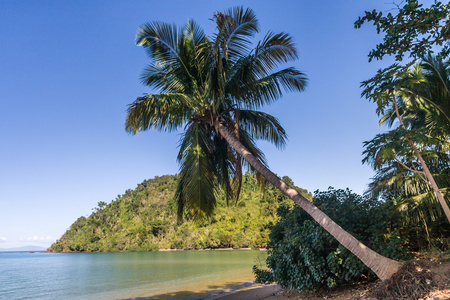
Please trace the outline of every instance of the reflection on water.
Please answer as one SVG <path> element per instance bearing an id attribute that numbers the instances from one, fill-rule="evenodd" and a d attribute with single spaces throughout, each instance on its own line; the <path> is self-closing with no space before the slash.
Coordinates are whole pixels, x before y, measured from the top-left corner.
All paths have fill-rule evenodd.
<path id="1" fill-rule="evenodd" d="M 256 251 L 234 250 L 236 251 L 186 251 L 164 252 L 114 253 L 37 253 L 6 252 L 0 253 L 0 298 L 7 299 L 128 299 L 140 297 L 146 299 L 167 298 L 184 298 L 188 295 L 203 299 L 205 290 L 220 292 L 227 285 L 235 285 L 252 279 L 252 266 L 264 260 L 266 256 L 266 252 Z"/>

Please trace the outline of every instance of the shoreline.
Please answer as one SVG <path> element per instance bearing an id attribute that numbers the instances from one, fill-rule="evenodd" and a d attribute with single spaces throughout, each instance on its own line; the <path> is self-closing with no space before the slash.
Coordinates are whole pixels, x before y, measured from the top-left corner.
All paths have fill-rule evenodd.
<path id="1" fill-rule="evenodd" d="M 149 252 L 162 252 L 183 251 L 229 251 L 233 250 L 248 251 L 267 251 L 267 248 L 206 248 L 202 249 L 160 249 L 153 251 L 122 251 L 112 252 L 90 251 L 89 250 L 83 251 L 71 251 L 65 250 L 58 252 L 53 251 L 48 249 L 44 251 L 37 251 L 35 252 L 54 253 L 128 253 Z"/>
<path id="2" fill-rule="evenodd" d="M 267 251 L 267 249 L 265 248 L 206 248 L 202 249 L 160 249 L 156 252 L 178 251 L 223 251 L 236 250 L 253 251 L 251 250 L 258 251 Z"/>

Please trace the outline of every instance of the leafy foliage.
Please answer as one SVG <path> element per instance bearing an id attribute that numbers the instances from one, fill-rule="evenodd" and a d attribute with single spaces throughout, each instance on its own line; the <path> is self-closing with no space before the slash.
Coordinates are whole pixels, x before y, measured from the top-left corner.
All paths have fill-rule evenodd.
<path id="1" fill-rule="evenodd" d="M 402 66 L 398 64 L 394 64 L 384 69 L 380 69 L 374 77 L 361 83 L 363 88 L 362 96 L 372 102 L 377 103 L 376 113 L 381 116 L 380 124 L 386 124 L 392 127 L 397 118 L 396 112 L 393 106 L 393 101 L 396 101 L 405 126 L 412 129 L 419 128 L 427 128 L 432 136 L 446 135 L 450 136 L 450 91 L 449 93 L 450 82 L 449 65 L 450 61 L 432 56 L 427 56 L 414 65 L 412 63 Z"/>
<path id="2" fill-rule="evenodd" d="M 266 261 L 266 267 L 257 266 L 253 268 L 257 281 L 263 283 L 276 282 L 284 287 L 302 290 L 311 290 L 323 287 L 332 287 L 375 279 L 375 275 L 352 254 L 333 239 L 331 235 L 324 230 L 297 206 L 280 205 L 277 212 L 281 219 L 271 229 L 269 237 L 269 255 Z M 398 198 L 391 194 L 385 201 L 374 200 L 376 198 L 363 197 L 346 190 L 329 188 L 326 192 L 316 191 L 312 202 L 316 205 L 346 230 L 380 254 L 397 260 L 410 259 L 415 251 L 422 251 L 430 248 L 450 249 L 450 225 L 446 220 L 445 216 L 441 216 L 428 225 L 421 220 L 417 222 L 406 222 L 407 217 L 403 212 L 396 210 Z"/>
<path id="3" fill-rule="evenodd" d="M 269 236 L 269 255 L 266 262 L 269 269 L 254 267 L 254 271 L 258 282 L 266 283 L 275 281 L 284 287 L 302 290 L 309 290 L 321 287 L 332 287 L 346 283 L 352 283 L 373 278 L 373 273 L 352 254 L 342 246 L 327 232 L 308 215 L 297 206 L 293 207 L 280 206 L 278 210 L 281 219 L 272 229 Z M 401 249 L 406 242 L 395 229 L 397 224 L 397 218 L 380 202 L 354 194 L 349 190 L 336 190 L 331 187 L 328 191 L 322 192 L 315 191 L 313 203 L 359 240 L 382 255 L 395 259 L 405 258 L 405 252 Z"/>
<path id="4" fill-rule="evenodd" d="M 386 55 L 395 55 L 396 61 L 401 61 L 406 53 L 410 52 L 411 57 L 420 57 L 437 47 L 441 47 L 441 56 L 448 55 L 450 49 L 447 41 L 450 37 L 450 7 L 449 3 L 443 3 L 439 1 L 435 1 L 430 7 L 426 8 L 416 0 L 406 0 L 403 7 L 397 6 L 398 11 L 395 16 L 390 12 L 386 15 L 375 10 L 365 12 L 365 16 L 359 17 L 355 24 L 355 28 L 360 28 L 364 22 L 373 22 L 378 34 L 381 32 L 384 33 L 383 42 L 377 45 L 369 54 L 369 62 L 374 58 L 381 59 Z"/>
<path id="5" fill-rule="evenodd" d="M 154 251 L 160 249 L 184 249 L 262 247 L 266 246 L 271 226 L 277 222 L 278 218 L 276 211 L 280 205 L 292 205 L 292 201 L 285 197 L 276 189 L 269 185 L 261 191 L 254 176 L 247 174 L 243 177 L 241 200 L 227 206 L 224 191 L 218 190 L 216 196 L 218 200 L 217 209 L 211 216 L 210 221 L 194 222 L 189 210 L 185 212 L 186 222 L 177 225 L 177 207 L 174 196 L 180 175 L 172 176 L 167 175 L 144 181 L 133 190 L 128 190 L 110 203 L 99 202 L 99 207 L 95 208 L 91 216 L 78 218 L 57 242 L 52 245 L 48 250 L 57 252 L 74 251 L 93 251 L 106 252 L 129 251 Z M 297 189 L 307 197 L 311 197 L 305 190 Z"/>
<path id="6" fill-rule="evenodd" d="M 399 210 L 409 215 L 408 220 L 412 222 L 426 222 L 435 221 L 443 211 L 436 198 L 438 191 L 444 199 L 450 200 L 449 188 L 450 184 L 450 102 L 449 85 L 450 79 L 448 61 L 429 56 L 410 68 L 403 67 L 396 64 L 380 71 L 372 78 L 362 83 L 364 96 L 377 104 L 377 112 L 381 117 L 380 124 L 386 124 L 391 127 L 397 125 L 396 121 L 400 120 L 399 126 L 385 133 L 379 134 L 371 140 L 364 142 L 365 149 L 363 162 L 371 165 L 376 172 L 368 191 L 372 196 L 388 195 L 402 198 L 396 200 Z M 440 190 L 432 190 L 429 183 L 431 176 Z"/>

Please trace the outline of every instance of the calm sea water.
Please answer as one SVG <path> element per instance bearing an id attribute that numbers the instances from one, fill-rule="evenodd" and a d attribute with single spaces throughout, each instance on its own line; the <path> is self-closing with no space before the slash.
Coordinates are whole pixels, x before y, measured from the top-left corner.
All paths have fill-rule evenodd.
<path id="1" fill-rule="evenodd" d="M 262 251 L 255 251 L 235 250 L 233 251 L 186 251 L 164 252 L 116 253 L 54 253 L 0 252 L 0 299 L 132 299 L 143 297 L 140 299 L 176 299 L 192 297 L 199 299 L 206 297 L 205 293 L 214 294 L 226 287 L 232 286 L 253 279 L 251 267 L 265 260 L 266 253 Z"/>

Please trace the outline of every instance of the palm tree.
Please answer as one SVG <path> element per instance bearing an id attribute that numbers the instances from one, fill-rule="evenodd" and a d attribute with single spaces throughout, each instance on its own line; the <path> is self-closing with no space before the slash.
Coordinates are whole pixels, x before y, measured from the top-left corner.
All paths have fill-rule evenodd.
<path id="1" fill-rule="evenodd" d="M 180 165 L 180 180 L 176 194 L 180 216 L 185 208 L 195 218 L 211 215 L 216 203 L 214 194 L 217 187 L 221 186 L 230 197 L 238 197 L 242 165 L 247 165 L 257 174 L 278 188 L 306 211 L 342 244 L 359 258 L 382 279 L 386 279 L 399 269 L 399 263 L 378 254 L 361 243 L 334 222 L 310 202 L 276 176 L 266 166 L 263 153 L 256 147 L 255 139 L 268 140 L 280 148 L 285 145 L 286 134 L 276 118 L 258 110 L 264 105 L 279 99 L 284 91 L 303 91 L 306 84 L 306 75 L 292 67 L 279 69 L 280 64 L 295 60 L 298 55 L 290 36 L 285 33 L 269 33 L 252 49 L 251 39 L 258 31 L 258 22 L 253 10 L 236 7 L 222 13 L 216 12 L 213 18 L 217 25 L 217 32 L 211 39 L 191 20 L 181 29 L 164 23 L 154 22 L 144 24 L 137 32 L 137 44 L 144 47 L 152 60 L 142 76 L 143 83 L 160 90 L 161 94 L 149 94 L 139 98 L 128 106 L 126 128 L 132 134 L 152 128 L 168 131 L 184 126 L 178 158 Z"/>
<path id="2" fill-rule="evenodd" d="M 434 221 L 444 213 L 433 189 L 420 173 L 415 172 L 420 169 L 420 162 L 412 151 L 404 134 L 409 134 L 414 137 L 415 144 L 428 167 L 443 196 L 448 198 L 450 190 L 450 157 L 448 153 L 449 147 L 444 145 L 441 140 L 425 135 L 418 128 L 406 132 L 401 128 L 397 128 L 385 133 L 379 134 L 371 140 L 364 142 L 363 162 L 371 165 L 375 171 L 375 175 L 372 179 L 366 194 L 376 198 L 382 196 L 386 197 L 401 196 L 401 201 L 396 200 L 396 208 L 408 216 L 407 221 L 416 223 L 421 222 Z"/>
<path id="3" fill-rule="evenodd" d="M 400 172 L 394 172 L 396 176 L 402 174 L 413 175 L 412 179 L 420 178 L 432 189 L 445 215 L 450 223 L 450 210 L 442 192 L 448 188 L 448 167 L 450 128 L 450 79 L 449 64 L 433 57 L 429 56 L 412 68 L 404 67 L 395 64 L 383 70 L 379 70 L 376 76 L 362 83 L 364 90 L 362 95 L 378 104 L 377 112 L 382 116 L 380 123 L 393 127 L 395 120 L 399 122 L 399 127 L 387 133 L 378 135 L 371 141 L 365 143 L 366 149 L 364 162 L 370 162 L 376 170 L 380 170 L 391 164 L 397 165 Z M 404 180 L 403 185 L 412 182 Z M 445 185 L 438 186 L 439 181 Z"/>
<path id="4" fill-rule="evenodd" d="M 439 57 L 429 55 L 425 57 L 408 72 L 405 79 L 409 80 L 412 84 L 408 86 L 404 86 L 400 87 L 402 91 L 402 98 L 399 102 L 399 108 L 402 118 L 408 127 L 413 129 L 418 128 L 426 128 L 432 136 L 441 136 L 445 135 L 447 139 L 450 137 L 450 61 Z M 383 117 L 382 122 L 387 122 L 391 127 L 393 122 L 397 117 L 393 109 Z"/>

